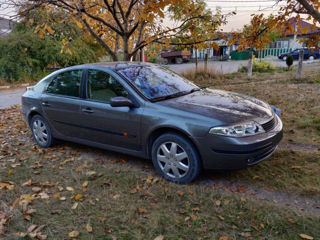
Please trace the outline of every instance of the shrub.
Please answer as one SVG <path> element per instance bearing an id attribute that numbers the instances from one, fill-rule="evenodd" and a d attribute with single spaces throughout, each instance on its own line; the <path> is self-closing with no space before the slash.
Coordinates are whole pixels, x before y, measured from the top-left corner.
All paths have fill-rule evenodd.
<path id="1" fill-rule="evenodd" d="M 96 46 L 91 45 L 80 38 L 74 40 L 70 45 L 71 54 L 64 52 L 60 53 L 62 46 L 62 42 L 45 36 L 42 38 L 30 31 L 16 31 L 0 39 L 0 78 L 10 83 L 17 81 L 22 81 L 38 79 L 42 77 L 46 74 L 46 67 L 51 66 L 63 67 L 97 61 Z"/>
<path id="2" fill-rule="evenodd" d="M 273 72 L 277 69 L 276 68 L 273 63 L 274 62 L 268 61 L 256 61 L 256 59 L 254 59 L 253 62 L 253 67 L 252 71 L 255 72 L 263 73 L 264 72 Z M 247 72 L 248 70 L 247 66 L 244 66 L 239 69 L 239 72 Z"/>
<path id="3" fill-rule="evenodd" d="M 289 70 L 293 63 L 293 57 L 294 56 L 291 55 L 287 56 L 286 63 L 287 67 L 288 65 L 288 70 Z"/>

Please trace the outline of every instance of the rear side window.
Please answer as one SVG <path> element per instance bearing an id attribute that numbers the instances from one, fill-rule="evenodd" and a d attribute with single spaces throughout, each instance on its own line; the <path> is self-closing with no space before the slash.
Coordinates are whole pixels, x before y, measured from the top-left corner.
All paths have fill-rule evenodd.
<path id="1" fill-rule="evenodd" d="M 126 90 L 114 77 L 107 73 L 102 71 L 96 70 L 88 70 L 87 96 L 88 99 L 96 100 L 98 101 L 109 102 L 111 98 L 119 96 L 128 97 L 128 93 Z"/>
<path id="2" fill-rule="evenodd" d="M 74 70 L 70 71 L 64 72 L 55 76 L 49 85 L 47 89 L 47 93 L 49 93 L 68 96 L 75 97 L 79 97 L 80 95 L 80 85 L 82 74 L 82 70 Z"/>

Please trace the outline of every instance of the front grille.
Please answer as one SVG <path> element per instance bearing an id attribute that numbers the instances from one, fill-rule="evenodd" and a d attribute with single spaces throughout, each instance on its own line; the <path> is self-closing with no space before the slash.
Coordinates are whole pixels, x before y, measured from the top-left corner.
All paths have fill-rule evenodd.
<path id="1" fill-rule="evenodd" d="M 263 124 L 262 125 L 262 126 L 265 131 L 266 132 L 267 132 L 274 128 L 275 124 L 275 116 L 274 118 L 267 122 Z"/>

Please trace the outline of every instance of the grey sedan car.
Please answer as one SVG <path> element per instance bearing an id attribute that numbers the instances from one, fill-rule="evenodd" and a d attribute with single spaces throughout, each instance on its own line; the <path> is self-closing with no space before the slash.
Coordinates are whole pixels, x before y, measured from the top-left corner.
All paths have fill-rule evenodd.
<path id="1" fill-rule="evenodd" d="M 48 147 L 54 144 L 56 139 L 60 139 L 137 156 L 143 158 L 151 159 L 156 169 L 165 179 L 180 183 L 188 183 L 195 179 L 202 169 L 239 169 L 256 164 L 270 156 L 274 152 L 282 137 L 282 122 L 269 105 L 252 97 L 226 91 L 211 89 L 202 89 L 180 76 L 166 69 L 156 65 L 143 63 L 98 63 L 70 67 L 55 72 L 46 77 L 34 86 L 28 88 L 22 99 L 22 111 L 26 121 L 31 128 L 35 141 L 42 147 Z"/>

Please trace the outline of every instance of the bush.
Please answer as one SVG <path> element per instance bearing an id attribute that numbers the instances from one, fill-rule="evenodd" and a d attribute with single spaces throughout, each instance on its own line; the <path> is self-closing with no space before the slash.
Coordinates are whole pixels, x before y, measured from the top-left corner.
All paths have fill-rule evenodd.
<path id="1" fill-rule="evenodd" d="M 46 73 L 46 67 L 51 66 L 63 67 L 97 61 L 98 56 L 96 54 L 96 46 L 91 45 L 80 38 L 74 40 L 70 45 L 71 54 L 65 52 L 61 53 L 60 52 L 62 48 L 62 42 L 45 36 L 42 38 L 30 31 L 16 31 L 0 39 L 0 78 L 1 78 L 10 83 L 18 81 L 27 81 L 42 78 Z"/>
<path id="2" fill-rule="evenodd" d="M 256 61 L 256 59 L 254 59 L 253 62 L 253 67 L 252 71 L 255 72 L 263 73 L 266 72 L 273 72 L 277 69 L 276 68 L 273 63 L 274 62 L 266 61 Z M 247 66 L 244 66 L 239 69 L 239 72 L 248 72 L 248 70 Z"/>
<path id="3" fill-rule="evenodd" d="M 292 55 L 289 55 L 288 57 L 287 55 L 286 64 L 288 66 L 288 70 L 289 70 L 293 63 L 293 59 L 294 60 Z"/>

